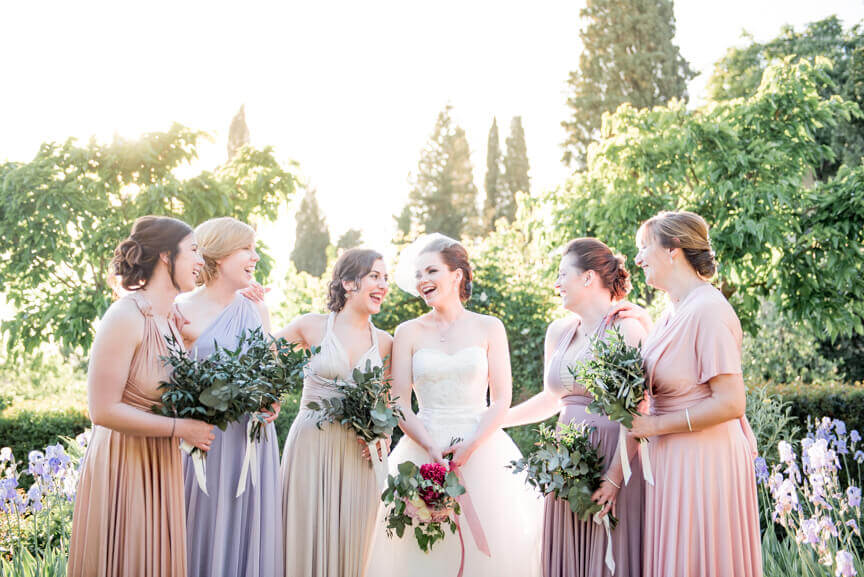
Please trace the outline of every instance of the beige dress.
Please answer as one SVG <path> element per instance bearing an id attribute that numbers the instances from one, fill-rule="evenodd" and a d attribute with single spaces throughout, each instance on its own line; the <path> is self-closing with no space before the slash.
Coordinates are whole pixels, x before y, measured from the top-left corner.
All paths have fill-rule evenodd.
<path id="1" fill-rule="evenodd" d="M 181 457 L 177 440 L 167 437 L 151 437 L 133 436 L 100 426 L 94 426 L 91 440 L 83 461 L 74 508 L 67 577 L 184 577 L 186 573 L 186 544 L 184 494 Z M 144 338 L 133 356 L 122 401 L 147 412 L 160 399 L 159 384 L 166 376 L 166 370 L 159 357 L 168 354 L 166 340 L 160 332 L 144 295 L 133 293 L 125 298 L 134 300 L 145 319 Z M 169 320 L 169 327 L 182 344 L 176 325 Z"/>
<path id="2" fill-rule="evenodd" d="M 759 521 L 754 466 L 755 440 L 745 418 L 730 420 L 697 432 L 669 434 L 651 438 L 648 444 L 656 486 L 645 485 L 644 573 L 646 577 L 751 577 L 762 575 Z M 652 415 L 683 411 L 712 395 L 708 380 L 719 375 L 741 373 L 741 327 L 733 309 L 718 290 L 707 283 L 693 290 L 679 304 L 674 312 L 668 311 L 647 338 L 643 352 L 652 390 Z"/>
<path id="3" fill-rule="evenodd" d="M 379 496 L 371 463 L 363 455 L 354 432 L 338 424 L 326 424 L 320 430 L 317 426 L 319 414 L 306 408 L 309 402 L 337 394 L 334 388 L 334 379 L 351 382 L 353 370 L 347 352 L 332 329 L 336 313 L 330 313 L 319 353 L 312 358 L 306 370 L 300 410 L 287 437 L 282 460 L 282 510 L 285 541 L 284 562 L 285 577 L 362 577 L 372 542 Z M 357 361 L 356 368 L 364 368 L 368 359 L 376 367 L 382 364 L 377 342 L 377 331 L 370 322 L 373 346 Z"/>

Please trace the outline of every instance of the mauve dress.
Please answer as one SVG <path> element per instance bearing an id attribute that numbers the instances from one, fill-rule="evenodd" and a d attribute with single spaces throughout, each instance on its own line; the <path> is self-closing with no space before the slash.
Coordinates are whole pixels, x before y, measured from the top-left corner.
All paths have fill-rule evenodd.
<path id="1" fill-rule="evenodd" d="M 284 531 L 284 577 L 363 577 L 370 552 L 380 496 L 371 462 L 364 458 L 355 431 L 335 422 L 318 427 L 319 413 L 308 408 L 308 403 L 339 395 L 336 380 L 351 384 L 353 368 L 364 369 L 368 359 L 374 367 L 382 365 L 378 344 L 377 329 L 369 322 L 372 345 L 352 367 L 346 350 L 340 342 L 333 329 L 336 313 L 330 313 L 319 351 L 306 366 L 300 409 L 286 440 L 282 462 L 282 516 Z"/>
<path id="2" fill-rule="evenodd" d="M 606 538 L 604 527 L 591 521 L 581 521 L 571 510 L 567 501 L 556 499 L 550 494 L 545 501 L 542 559 L 543 577 L 606 577 L 612 575 L 605 564 Z M 605 332 L 610 326 L 609 319 L 604 319 L 593 335 L 579 347 L 570 347 L 582 323 L 578 319 L 565 331 L 550 358 L 546 373 L 545 386 L 547 390 L 561 397 L 560 423 L 585 423 L 594 428 L 590 438 L 603 456 L 606 471 L 619 456 L 616 451 L 620 426 L 604 415 L 588 413 L 586 408 L 593 398 L 585 388 L 575 382 L 568 367 L 590 359 L 592 338 L 605 338 Z M 616 502 L 617 527 L 612 532 L 613 553 L 615 561 L 615 577 L 641 577 L 642 554 L 643 501 L 644 485 L 641 466 L 638 457 L 631 461 L 632 475 L 629 483 L 620 489 Z"/>
<path id="3" fill-rule="evenodd" d="M 67 577 L 184 577 L 186 573 L 186 545 L 182 469 L 178 440 L 170 437 L 133 436 L 98 425 L 93 427 L 92 437 L 83 461 L 75 500 L 67 572 Z M 133 293 L 123 298 L 134 301 L 145 320 L 143 338 L 132 359 L 122 398 L 123 402 L 148 413 L 160 399 L 159 385 L 168 375 L 160 356 L 168 355 L 167 344 L 153 317 L 150 305 L 143 294 Z M 169 328 L 177 339 L 182 341 L 173 319 L 169 319 Z"/>
<path id="4" fill-rule="evenodd" d="M 230 424 L 224 432 L 214 427 L 215 438 L 207 454 L 206 467 L 208 496 L 201 491 L 196 480 L 191 456 L 183 454 L 185 485 L 188 575 L 199 577 L 250 577 L 282 575 L 281 486 L 279 476 L 279 450 L 276 430 L 273 423 L 265 425 L 265 433 L 257 446 L 258 486 L 252 486 L 251 471 L 246 480 L 246 489 L 239 497 L 235 497 L 246 451 L 248 415 L 240 421 Z M 236 348 L 240 335 L 249 330 L 261 327 L 261 318 L 254 304 L 238 294 L 234 299 L 199 336 L 190 351 L 197 358 L 205 358 L 214 352 L 214 342 L 223 347 Z"/>
<path id="5" fill-rule="evenodd" d="M 644 562 L 646 577 L 749 577 L 762 575 L 762 568 L 757 493 L 754 469 L 755 440 L 745 418 L 727 421 L 700 431 L 669 434 L 651 438 L 648 447 L 656 484 L 646 487 Z M 657 415 L 683 411 L 712 395 L 708 380 L 719 375 L 741 373 L 741 350 L 742 334 L 739 321 L 731 306 L 717 289 L 706 283 L 691 291 L 674 309 L 666 312 L 647 338 L 643 352 L 652 390 L 651 413 Z"/>

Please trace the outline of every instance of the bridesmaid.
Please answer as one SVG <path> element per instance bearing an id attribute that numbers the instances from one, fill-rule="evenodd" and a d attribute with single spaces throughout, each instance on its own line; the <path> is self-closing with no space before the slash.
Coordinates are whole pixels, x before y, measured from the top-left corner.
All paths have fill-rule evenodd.
<path id="1" fill-rule="evenodd" d="M 641 577 L 643 506 L 644 485 L 638 460 L 633 461 L 633 474 L 628 485 L 623 486 L 623 471 L 617 452 L 619 424 L 602 415 L 587 413 L 586 408 L 593 398 L 570 374 L 569 367 L 590 358 L 591 340 L 604 337 L 608 328 L 618 326 L 628 343 L 634 346 L 645 338 L 645 330 L 635 319 L 617 319 L 611 314 L 616 302 L 624 298 L 630 290 L 629 274 L 624 266 L 624 258 L 616 255 L 602 242 L 593 238 L 580 238 L 570 242 L 564 250 L 555 287 L 560 294 L 563 307 L 573 314 L 551 323 L 546 333 L 544 390 L 527 401 L 509 410 L 504 426 L 508 427 L 543 421 L 560 411 L 559 422 L 593 426 L 592 441 L 604 456 L 606 468 L 602 484 L 592 498 L 612 510 L 620 522 L 612 534 L 616 577 Z M 542 555 L 543 577 L 591 577 L 612 575 L 604 562 L 607 543 L 604 527 L 591 521 L 582 521 L 571 511 L 567 502 L 549 495 L 545 503 Z M 635 443 L 630 442 L 631 455 L 636 450 Z"/>
<path id="2" fill-rule="evenodd" d="M 157 416 L 150 409 L 160 399 L 159 383 L 168 376 L 160 357 L 167 354 L 166 335 L 179 339 L 173 302 L 178 293 L 194 289 L 196 276 L 202 264 L 191 227 L 173 218 L 146 216 L 135 221 L 131 235 L 116 248 L 112 265 L 128 294 L 111 305 L 99 325 L 91 351 L 88 373 L 88 404 L 93 426 L 92 438 L 82 464 L 74 508 L 67 576 L 72 577 L 182 577 L 186 575 L 186 551 L 182 470 L 177 436 L 206 451 L 214 440 L 213 427 L 200 421 Z"/>
<path id="3" fill-rule="evenodd" d="M 643 223 L 637 235 L 639 250 L 636 262 L 645 272 L 647 284 L 667 293 L 672 303 L 647 338 L 643 352 L 652 390 L 651 415 L 635 417 L 631 433 L 636 437 L 647 438 L 656 484 L 646 487 L 644 570 L 647 577 L 698 575 L 730 577 L 760 576 L 762 568 L 756 485 L 753 464 L 755 440 L 745 418 L 745 391 L 741 367 L 741 330 L 739 320 L 724 296 L 707 281 L 715 274 L 716 266 L 705 220 L 690 212 L 663 212 Z M 622 314 L 635 316 L 648 323 L 645 312 L 627 305 Z"/>
<path id="4" fill-rule="evenodd" d="M 188 573 L 190 577 L 254 577 L 260 575 L 277 575 L 282 573 L 281 485 L 279 479 L 279 451 L 276 430 L 272 422 L 278 412 L 278 406 L 274 406 L 274 411 L 266 413 L 265 435 L 257 444 L 257 486 L 251 484 L 251 473 L 246 477 L 244 493 L 235 498 L 247 446 L 247 418 L 228 426 L 224 432 L 217 429 L 207 458 L 206 481 L 208 495 L 201 490 L 196 479 L 191 457 L 184 455 Z M 250 286 L 259 257 L 255 250 L 255 233 L 251 227 L 230 217 L 208 220 L 196 228 L 195 235 L 205 264 L 197 280 L 202 287 L 177 305 L 186 321 L 181 331 L 186 345 L 198 359 L 214 352 L 214 344 L 234 348 L 241 335 L 252 329 L 261 327 L 266 335 L 269 331 L 269 316 L 266 306 L 243 297 L 237 292 Z"/>
<path id="5" fill-rule="evenodd" d="M 368 359 L 375 366 L 380 366 L 391 353 L 392 337 L 373 326 L 370 317 L 378 312 L 388 291 L 388 276 L 382 256 L 375 251 L 364 249 L 349 249 L 337 260 L 329 287 L 328 306 L 330 314 L 307 314 L 296 319 L 275 335 L 308 347 L 321 347 L 307 366 L 300 409 L 287 438 L 282 460 L 283 489 L 282 516 L 285 538 L 284 569 L 286 577 L 363 577 L 374 533 L 379 494 L 372 466 L 353 432 L 334 423 L 317 428 L 318 414 L 305 407 L 308 402 L 334 395 L 334 380 L 352 382 L 353 368 L 364 368 Z"/>

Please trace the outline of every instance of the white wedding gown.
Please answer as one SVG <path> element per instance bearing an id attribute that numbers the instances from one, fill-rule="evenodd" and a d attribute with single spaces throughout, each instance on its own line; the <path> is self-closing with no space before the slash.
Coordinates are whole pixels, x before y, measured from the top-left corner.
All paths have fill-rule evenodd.
<path id="1" fill-rule="evenodd" d="M 523 474 L 516 475 L 505 466 L 523 455 L 507 434 L 499 429 L 476 450 L 462 468 L 465 486 L 477 512 L 489 545 L 491 559 L 478 551 L 464 516 L 460 519 L 466 550 L 464 577 L 536 577 L 540 575 L 540 544 L 542 528 L 543 501 L 538 492 L 526 485 Z M 474 432 L 487 405 L 488 363 L 486 352 L 482 347 L 468 347 L 451 354 L 427 348 L 416 351 L 413 358 L 414 385 L 420 409 L 418 415 L 439 447 L 446 448 L 455 437 L 467 438 Z M 430 553 L 422 552 L 409 528 L 402 538 L 386 536 L 381 507 L 367 577 L 433 577 L 456 576 L 460 562 L 459 536 L 445 529 L 446 537 L 434 545 Z M 390 474 L 395 474 L 398 464 L 409 460 L 418 465 L 430 462 L 429 454 L 409 437 L 404 435 L 389 457 Z"/>

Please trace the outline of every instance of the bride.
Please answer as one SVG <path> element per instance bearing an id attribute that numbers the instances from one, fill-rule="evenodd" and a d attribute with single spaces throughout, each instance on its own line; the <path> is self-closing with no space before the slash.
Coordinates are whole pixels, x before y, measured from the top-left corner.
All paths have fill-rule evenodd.
<path id="1" fill-rule="evenodd" d="M 466 554 L 464 576 L 529 577 L 539 575 L 539 541 L 543 502 L 535 491 L 526 485 L 523 478 L 505 467 L 512 460 L 522 458 L 517 446 L 500 428 L 511 401 L 512 387 L 509 352 L 505 328 L 499 319 L 467 311 L 463 304 L 471 296 L 472 272 L 464 247 L 453 239 L 437 234 L 422 237 L 402 252 L 395 276 L 400 288 L 421 297 L 433 310 L 396 328 L 392 352 L 393 395 L 398 397 L 405 418 L 400 425 L 405 434 L 389 458 L 391 475 L 400 463 L 410 460 L 418 465 L 435 461 L 447 466 L 445 455 L 452 453 L 452 463 L 461 468 L 464 484 L 476 510 L 488 543 L 490 557 L 479 551 L 464 518 L 460 519 L 465 541 Z M 459 537 L 447 531 L 445 539 L 435 544 L 430 553 L 421 552 L 410 529 L 401 537 L 387 538 L 381 514 L 367 574 L 371 577 L 436 576 L 456 573 L 461 562 Z M 420 409 L 416 415 L 411 408 L 412 388 Z"/>

